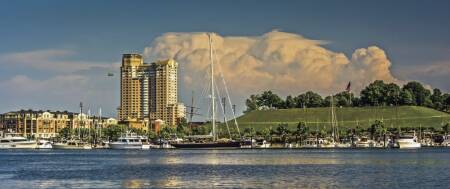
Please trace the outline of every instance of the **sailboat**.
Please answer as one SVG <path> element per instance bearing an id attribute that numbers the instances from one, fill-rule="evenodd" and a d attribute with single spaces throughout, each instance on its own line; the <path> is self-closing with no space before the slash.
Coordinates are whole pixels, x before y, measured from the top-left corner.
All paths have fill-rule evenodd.
<path id="1" fill-rule="evenodd" d="M 211 34 L 208 34 L 209 41 L 210 59 L 210 70 L 211 74 L 210 81 L 210 86 L 211 110 L 212 136 L 212 141 L 202 142 L 182 142 L 172 143 L 170 144 L 176 148 L 204 149 L 210 148 L 214 149 L 221 148 L 240 148 L 242 144 L 238 141 L 236 141 L 229 139 L 218 139 L 217 130 L 216 119 L 215 110 L 216 112 L 215 102 L 216 96 L 215 98 L 215 93 L 214 70 L 213 51 Z"/>
<path id="2" fill-rule="evenodd" d="M 92 149 L 92 147 L 89 143 L 82 141 L 81 136 L 81 125 L 84 124 L 82 118 L 83 120 L 83 106 L 81 102 L 80 103 L 80 110 L 78 128 L 78 132 L 79 136 L 78 139 L 73 139 L 74 137 L 72 136 L 70 140 L 63 141 L 56 143 L 55 142 L 52 146 L 53 149 L 83 149 L 87 150 Z"/>

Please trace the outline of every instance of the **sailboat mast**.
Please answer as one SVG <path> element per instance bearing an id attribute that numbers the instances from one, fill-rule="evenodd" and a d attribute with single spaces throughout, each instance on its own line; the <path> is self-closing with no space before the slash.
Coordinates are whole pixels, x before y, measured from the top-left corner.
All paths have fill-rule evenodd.
<path id="1" fill-rule="evenodd" d="M 331 97 L 331 120 L 332 132 L 333 140 L 336 141 L 335 131 L 334 118 L 334 98 L 332 94 Z"/>
<path id="2" fill-rule="evenodd" d="M 215 105 L 214 82 L 214 66 L 213 59 L 212 42 L 211 33 L 208 34 L 209 39 L 210 57 L 210 61 L 211 67 L 210 65 L 211 71 L 211 102 L 212 120 L 212 129 L 213 141 L 216 141 L 216 135 L 215 111 Z"/>
<path id="3" fill-rule="evenodd" d="M 83 109 L 83 105 L 81 101 L 80 103 L 80 117 L 79 121 L 78 130 L 79 140 L 81 140 L 81 125 L 83 120 L 82 119 Z"/>

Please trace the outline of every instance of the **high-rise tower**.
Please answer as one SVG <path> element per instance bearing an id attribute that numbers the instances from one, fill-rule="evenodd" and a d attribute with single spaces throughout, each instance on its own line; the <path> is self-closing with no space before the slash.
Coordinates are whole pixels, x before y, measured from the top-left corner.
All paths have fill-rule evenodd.
<path id="1" fill-rule="evenodd" d="M 162 120 L 167 126 L 175 126 L 179 118 L 184 117 L 184 105 L 178 103 L 177 92 L 177 73 L 178 63 L 172 59 L 170 59 L 163 61 L 158 61 L 150 64 L 144 63 L 141 55 L 137 54 L 124 54 L 122 58 L 121 75 L 121 99 L 119 111 L 119 120 L 124 121 L 149 121 Z"/>
<path id="2" fill-rule="evenodd" d="M 178 110 L 183 108 L 181 104 L 178 104 L 177 91 L 177 75 L 178 63 L 172 59 L 167 59 L 169 60 L 159 61 L 151 64 L 149 73 L 150 77 L 149 81 L 150 91 L 149 98 L 150 96 L 150 120 L 162 119 L 167 125 L 175 125 L 178 118 L 177 114 Z"/>
<path id="3" fill-rule="evenodd" d="M 148 80 L 148 74 L 146 77 L 146 70 L 144 65 L 142 56 L 138 54 L 124 54 L 122 58 L 121 75 L 120 105 L 119 112 L 119 120 L 140 119 L 144 118 L 145 112 L 145 103 L 148 103 L 148 93 L 145 93 L 145 88 L 148 88 L 148 82 L 146 83 L 146 79 Z"/>

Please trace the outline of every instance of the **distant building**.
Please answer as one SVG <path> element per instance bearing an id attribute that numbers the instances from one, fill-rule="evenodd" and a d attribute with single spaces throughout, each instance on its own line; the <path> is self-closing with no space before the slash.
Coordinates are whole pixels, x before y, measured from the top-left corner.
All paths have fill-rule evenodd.
<path id="1" fill-rule="evenodd" d="M 48 110 L 46 111 L 38 110 L 40 111 L 28 110 L 21 110 L 19 111 L 14 111 L 0 114 L 0 130 L 4 133 L 15 133 L 25 137 L 48 138 L 57 137 L 60 131 L 65 128 L 75 129 L 80 127 L 83 128 L 94 128 L 95 126 L 106 127 L 112 124 L 117 124 L 117 121 L 113 122 L 112 118 L 103 118 L 89 117 L 85 114 L 74 113 L 66 111 L 52 111 Z"/>
<path id="2" fill-rule="evenodd" d="M 128 125 L 154 125 L 156 120 L 161 120 L 157 122 L 160 124 L 162 120 L 165 125 L 175 126 L 179 119 L 185 116 L 185 109 L 184 105 L 178 103 L 177 92 L 177 75 L 178 63 L 171 59 L 155 62 L 150 64 L 144 63 L 141 55 L 137 54 L 124 54 L 122 58 L 121 75 L 121 98 L 119 110 L 119 121 L 122 123 L 128 123 Z"/>

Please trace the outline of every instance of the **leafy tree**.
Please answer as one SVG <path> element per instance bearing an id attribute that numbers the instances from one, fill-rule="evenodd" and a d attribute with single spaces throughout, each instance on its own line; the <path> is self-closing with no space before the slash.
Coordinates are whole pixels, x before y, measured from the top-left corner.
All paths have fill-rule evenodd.
<path id="1" fill-rule="evenodd" d="M 147 135 L 148 139 L 156 139 L 157 138 L 157 134 L 153 131 L 151 131 L 151 130 L 147 132 Z"/>
<path id="2" fill-rule="evenodd" d="M 311 91 L 307 91 L 306 93 L 301 94 L 294 98 L 295 103 L 297 108 L 315 107 L 319 107 L 322 105 L 323 101 L 322 97 L 318 94 Z"/>
<path id="3" fill-rule="evenodd" d="M 450 123 L 446 123 L 448 124 L 445 124 L 442 128 L 446 136 L 449 132 L 450 128 Z"/>
<path id="4" fill-rule="evenodd" d="M 286 138 L 287 136 L 290 132 L 288 128 L 288 124 L 286 124 L 282 123 L 281 125 L 280 123 L 276 129 L 276 133 L 280 138 L 281 136 L 282 141 L 286 141 Z"/>
<path id="5" fill-rule="evenodd" d="M 184 118 L 182 118 L 177 124 L 176 130 L 177 136 L 183 137 L 185 135 L 190 133 L 187 132 L 189 132 L 187 120 Z"/>
<path id="6" fill-rule="evenodd" d="M 448 94 L 444 94 L 442 98 L 443 98 L 443 110 L 448 112 L 449 110 L 450 112 L 450 94 L 446 93 Z"/>
<path id="7" fill-rule="evenodd" d="M 62 129 L 58 132 L 60 138 L 67 139 L 69 138 L 71 134 L 70 129 L 71 128 L 66 127 Z"/>
<path id="8" fill-rule="evenodd" d="M 288 95 L 286 98 L 284 105 L 284 108 L 289 109 L 294 108 L 296 107 L 296 103 L 294 99 L 291 95 Z"/>
<path id="9" fill-rule="evenodd" d="M 342 92 L 341 92 L 333 96 L 333 98 L 335 106 L 351 106 L 351 96 L 349 92 L 348 91 L 344 91 Z"/>
<path id="10" fill-rule="evenodd" d="M 360 98 L 356 97 L 352 95 L 352 107 L 356 107 L 361 106 L 361 102 Z"/>
<path id="11" fill-rule="evenodd" d="M 300 137 L 300 142 L 301 144 L 303 140 L 306 139 L 309 129 L 306 125 L 306 123 L 304 122 L 299 122 L 297 125 L 295 133 L 295 135 Z"/>
<path id="12" fill-rule="evenodd" d="M 161 138 L 165 139 L 169 139 L 172 135 L 176 134 L 176 128 L 168 126 L 163 126 L 162 129 L 161 129 L 159 134 Z"/>
<path id="13" fill-rule="evenodd" d="M 247 108 L 244 112 L 244 113 L 249 112 L 255 110 L 257 110 L 259 107 L 258 101 L 259 97 L 259 95 L 252 95 L 249 97 L 250 98 L 246 100 L 246 104 Z"/>
<path id="14" fill-rule="evenodd" d="M 396 84 L 395 83 L 392 83 L 385 85 L 385 90 L 384 90 L 386 94 L 386 104 L 389 105 L 397 105 L 400 103 L 401 99 L 401 91 L 400 87 Z"/>
<path id="15" fill-rule="evenodd" d="M 200 126 L 196 126 L 192 128 L 192 134 L 195 135 L 203 135 L 208 134 L 209 131 L 207 127 L 202 125 Z"/>
<path id="16" fill-rule="evenodd" d="M 381 104 L 386 101 L 384 99 L 385 97 L 385 85 L 383 81 L 381 80 L 376 80 L 361 91 L 361 100 L 363 104 L 368 105 L 374 106 L 383 105 Z"/>
<path id="17" fill-rule="evenodd" d="M 431 94 L 431 92 L 427 89 L 424 88 L 423 85 L 418 82 L 414 81 L 410 82 L 407 83 L 407 84 L 403 86 L 403 90 L 409 90 L 412 94 L 413 95 L 415 100 L 415 104 L 421 106 L 425 106 Z"/>
<path id="18" fill-rule="evenodd" d="M 327 96 L 327 98 L 326 96 L 322 102 L 322 106 L 325 107 L 330 107 L 331 105 L 331 96 Z"/>
<path id="19" fill-rule="evenodd" d="M 438 110 L 442 110 L 443 109 L 444 101 L 442 93 L 440 90 L 440 89 L 435 88 L 434 90 L 433 88 L 433 93 L 430 97 L 431 102 L 432 100 L 433 105 L 432 107 Z"/>
<path id="20" fill-rule="evenodd" d="M 400 100 L 400 104 L 405 105 L 415 105 L 415 100 L 413 94 L 412 95 L 411 91 L 403 89 L 402 91 L 401 89 Z"/>
<path id="21" fill-rule="evenodd" d="M 112 125 L 102 130 L 103 132 L 103 136 L 105 136 L 111 141 L 117 140 L 126 129 L 126 127 L 122 125 Z"/>
<path id="22" fill-rule="evenodd" d="M 270 138 L 271 134 L 271 129 L 267 128 L 265 128 L 261 130 L 260 129 L 259 134 L 260 136 L 264 137 L 265 140 L 268 140 Z"/>
<path id="23" fill-rule="evenodd" d="M 271 91 L 270 90 L 268 91 L 264 91 L 258 99 L 260 106 L 265 106 L 271 108 L 282 108 L 283 106 L 283 101 L 279 96 L 275 94 Z"/>
<path id="24" fill-rule="evenodd" d="M 244 131 L 244 136 L 247 137 L 251 137 L 255 136 L 256 133 L 254 128 L 252 127 L 247 127 L 249 128 L 245 128 Z"/>

